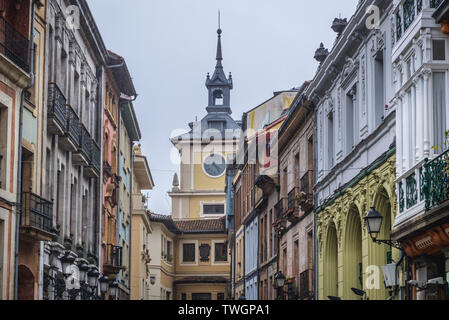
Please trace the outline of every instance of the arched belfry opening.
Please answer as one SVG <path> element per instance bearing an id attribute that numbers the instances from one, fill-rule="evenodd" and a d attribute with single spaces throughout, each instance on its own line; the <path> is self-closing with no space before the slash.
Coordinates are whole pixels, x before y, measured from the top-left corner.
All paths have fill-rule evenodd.
<path id="1" fill-rule="evenodd" d="M 213 98 L 214 100 L 213 105 L 216 106 L 223 106 L 224 104 L 224 95 L 222 90 L 220 89 L 218 89 L 213 92 Z"/>

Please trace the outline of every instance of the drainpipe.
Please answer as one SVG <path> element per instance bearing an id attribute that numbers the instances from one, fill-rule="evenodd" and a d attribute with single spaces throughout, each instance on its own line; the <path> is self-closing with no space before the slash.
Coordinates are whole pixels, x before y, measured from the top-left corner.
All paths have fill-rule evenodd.
<path id="1" fill-rule="evenodd" d="M 17 190 L 16 224 L 15 237 L 15 263 L 14 286 L 14 300 L 18 300 L 18 273 L 19 239 L 21 221 L 22 207 L 22 190 L 23 186 L 22 169 L 22 148 L 23 126 L 23 112 L 25 96 L 26 92 L 33 87 L 35 79 L 34 78 L 34 38 L 34 28 L 35 6 L 39 0 L 33 0 L 31 7 L 31 15 L 30 38 L 29 66 L 30 70 L 29 74 L 31 79 L 30 84 L 22 90 L 19 111 L 19 125 L 18 148 Z"/>

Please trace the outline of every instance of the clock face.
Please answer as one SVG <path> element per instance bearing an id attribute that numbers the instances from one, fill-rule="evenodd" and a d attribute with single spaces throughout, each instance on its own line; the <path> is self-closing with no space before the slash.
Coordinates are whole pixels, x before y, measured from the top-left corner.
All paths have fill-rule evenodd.
<path id="1" fill-rule="evenodd" d="M 226 163 L 224 157 L 218 154 L 213 154 L 211 155 L 210 155 L 205 159 L 203 164 L 203 168 L 206 174 L 212 177 L 220 177 L 225 171 L 226 167 Z"/>

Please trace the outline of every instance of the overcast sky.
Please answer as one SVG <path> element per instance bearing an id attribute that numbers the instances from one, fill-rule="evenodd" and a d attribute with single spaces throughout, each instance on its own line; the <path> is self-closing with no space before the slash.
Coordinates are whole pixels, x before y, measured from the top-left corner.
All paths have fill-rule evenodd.
<path id="1" fill-rule="evenodd" d="M 125 58 L 139 96 L 134 105 L 143 137 L 141 141 L 143 152 L 147 156 L 156 186 L 150 193 L 149 207 L 152 211 L 163 214 L 171 214 L 171 201 L 167 194 L 170 189 L 174 173 L 179 171 L 178 167 L 170 161 L 171 144 L 169 138 L 175 129 L 188 129 L 188 123 L 194 120 L 197 115 L 199 120 L 206 114 L 207 92 L 205 85 L 206 74 L 214 72 L 217 37 L 218 13 L 220 8 L 225 73 L 233 72 L 234 88 L 231 94 L 231 104 L 234 119 L 241 119 L 242 113 L 260 104 L 272 96 L 273 92 L 300 86 L 304 81 L 313 79 L 318 63 L 312 58 L 321 41 L 330 49 L 336 36 L 330 27 L 334 18 L 340 16 L 350 18 L 355 11 L 358 0 L 225 0 L 88 0 L 92 12 L 107 47 Z"/>

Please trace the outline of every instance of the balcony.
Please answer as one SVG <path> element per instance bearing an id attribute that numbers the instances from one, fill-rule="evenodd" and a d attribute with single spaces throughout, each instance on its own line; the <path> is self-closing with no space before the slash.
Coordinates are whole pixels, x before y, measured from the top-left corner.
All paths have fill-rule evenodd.
<path id="1" fill-rule="evenodd" d="M 400 40 L 404 34 L 405 34 L 415 21 L 415 20 L 423 11 L 425 2 L 422 0 L 405 0 L 397 9 L 394 15 L 395 16 L 396 32 L 396 41 Z M 429 0 L 429 8 L 437 8 L 441 4 L 442 0 Z"/>
<path id="2" fill-rule="evenodd" d="M 113 245 L 114 244 L 108 244 L 104 246 L 104 257 L 103 268 L 104 272 L 108 277 L 113 278 L 119 273 L 122 268 L 122 247 Z"/>
<path id="3" fill-rule="evenodd" d="M 90 162 L 91 158 L 91 148 L 92 140 L 88 131 L 83 124 L 80 123 L 80 128 L 78 144 L 78 149 L 73 155 L 73 163 L 79 165 L 88 166 Z"/>
<path id="4" fill-rule="evenodd" d="M 90 148 L 90 160 L 89 165 L 85 167 L 84 172 L 87 177 L 92 178 L 98 178 L 100 174 L 101 165 L 100 164 L 100 148 L 97 144 L 93 139 L 91 139 Z"/>
<path id="5" fill-rule="evenodd" d="M 301 215 L 300 210 L 297 199 L 297 195 L 299 194 L 299 189 L 300 188 L 296 187 L 289 192 L 287 200 L 287 207 L 284 213 L 284 216 L 292 223 L 296 222 L 300 219 Z"/>
<path id="6" fill-rule="evenodd" d="M 67 124 L 67 116 L 66 99 L 56 83 L 49 83 L 48 92 L 48 105 L 47 118 L 48 132 L 52 134 L 58 135 L 62 135 L 65 133 Z"/>
<path id="7" fill-rule="evenodd" d="M 299 299 L 302 300 L 310 300 L 314 298 L 313 281 L 313 270 L 306 270 L 300 274 L 299 283 Z"/>
<path id="8" fill-rule="evenodd" d="M 284 219 L 284 214 L 285 210 L 288 206 L 288 198 L 283 198 L 275 205 L 275 209 L 276 219 L 273 225 L 278 232 L 282 232 L 286 227 L 286 219 Z"/>
<path id="9" fill-rule="evenodd" d="M 37 241 L 51 241 L 54 235 L 53 225 L 53 203 L 31 192 L 23 192 L 23 199 L 21 223 L 21 233 Z"/>
<path id="10" fill-rule="evenodd" d="M 314 177 L 314 173 L 311 169 L 301 178 L 300 183 L 300 192 L 297 196 L 297 200 L 300 207 L 304 212 L 306 214 L 310 213 L 313 209 L 313 191 Z"/>
<path id="11" fill-rule="evenodd" d="M 71 106 L 67 105 L 66 107 L 67 113 L 66 124 L 66 128 L 64 132 L 64 136 L 61 137 L 59 141 L 62 147 L 67 150 L 73 152 L 77 151 L 79 146 L 80 126 L 80 122 L 79 118 Z"/>
<path id="12" fill-rule="evenodd" d="M 444 153 L 438 157 L 431 161 L 426 161 L 424 165 L 424 178 L 423 191 L 425 199 L 425 207 L 427 211 L 444 204 L 449 200 L 449 150 Z"/>
<path id="13" fill-rule="evenodd" d="M 11 24 L 3 17 L 0 14 L 0 54 L 2 54 L 14 63 L 20 68 L 27 73 L 31 72 L 30 71 L 29 62 L 29 45 L 30 41 L 23 35 Z"/>

